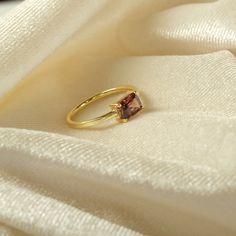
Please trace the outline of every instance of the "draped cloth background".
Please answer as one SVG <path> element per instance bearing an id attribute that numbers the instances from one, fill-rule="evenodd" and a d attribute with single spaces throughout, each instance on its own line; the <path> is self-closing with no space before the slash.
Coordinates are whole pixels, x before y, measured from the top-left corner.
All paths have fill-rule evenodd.
<path id="1" fill-rule="evenodd" d="M 26 0 L 0 18 L 0 192 L 0 235 L 171 235 L 221 235 L 228 236 L 236 234 L 236 63 L 235 57 L 236 43 L 236 0 L 145 0 Z M 102 90 L 122 84 L 132 84 L 138 87 L 143 95 L 146 108 L 144 113 L 126 124 L 118 125 L 113 121 L 95 128 L 80 130 L 69 129 L 64 121 L 68 110 L 82 100 Z M 90 110 L 91 114 L 103 113 L 103 103 Z"/>

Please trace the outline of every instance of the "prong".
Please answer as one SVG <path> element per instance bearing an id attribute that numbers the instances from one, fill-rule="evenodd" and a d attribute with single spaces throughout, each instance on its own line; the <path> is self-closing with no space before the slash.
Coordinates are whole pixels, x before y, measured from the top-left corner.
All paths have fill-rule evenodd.
<path id="1" fill-rule="evenodd" d="M 119 118 L 117 119 L 119 123 L 124 123 L 128 122 L 128 119 L 123 119 Z"/>
<path id="2" fill-rule="evenodd" d="M 112 111 L 116 111 L 118 106 L 118 104 L 110 104 L 112 105 L 108 105 L 111 107 Z"/>

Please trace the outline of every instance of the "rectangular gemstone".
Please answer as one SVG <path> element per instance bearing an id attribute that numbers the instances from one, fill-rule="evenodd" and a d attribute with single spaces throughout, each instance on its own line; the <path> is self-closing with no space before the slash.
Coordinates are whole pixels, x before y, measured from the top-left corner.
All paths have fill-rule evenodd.
<path id="1" fill-rule="evenodd" d="M 132 92 L 125 97 L 118 103 L 117 110 L 118 114 L 121 120 L 122 119 L 129 119 L 141 110 L 142 110 L 143 106 L 141 101 L 138 95 L 134 92 Z"/>

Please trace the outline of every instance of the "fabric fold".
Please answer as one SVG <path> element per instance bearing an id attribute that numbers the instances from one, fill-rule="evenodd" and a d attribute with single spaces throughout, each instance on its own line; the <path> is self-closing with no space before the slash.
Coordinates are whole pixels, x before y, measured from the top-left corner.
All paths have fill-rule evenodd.
<path id="1" fill-rule="evenodd" d="M 232 175 L 223 174 L 214 169 L 198 167 L 190 164 L 161 160 L 154 160 L 150 158 L 131 154 L 127 154 L 90 142 L 53 134 L 23 130 L 1 129 L 1 169 L 29 184 L 34 191 L 36 185 L 39 192 L 41 187 L 49 193 L 54 193 L 50 198 L 63 197 L 65 202 L 74 204 L 79 208 L 84 208 L 95 213 L 101 218 L 105 217 L 109 220 L 128 227 L 125 222 L 121 223 L 119 219 L 110 216 L 123 207 L 123 214 L 134 215 L 127 218 L 134 218 L 136 222 L 129 222 L 130 226 L 145 234 L 153 235 L 157 232 L 161 233 L 160 226 L 153 222 L 143 222 L 143 219 L 158 218 L 167 213 L 169 219 L 168 226 L 175 225 L 175 219 L 170 217 L 170 213 L 175 216 L 179 214 L 188 216 L 189 214 L 204 217 L 190 223 L 192 227 L 201 220 L 213 219 L 220 224 L 209 227 L 212 232 L 214 226 L 222 233 L 222 227 L 234 228 L 234 221 L 230 218 L 221 218 L 218 211 L 222 212 L 233 199 L 235 188 L 235 179 Z M 227 194 L 227 202 L 220 207 L 214 208 L 215 204 L 220 203 L 225 192 L 231 192 L 232 196 Z M 181 210 L 174 210 L 177 205 L 182 205 Z M 200 202 L 195 202 L 194 198 L 200 198 Z M 162 213 L 157 211 L 162 205 Z M 172 229 L 166 230 L 167 233 L 171 234 Z M 185 228 L 182 224 L 178 223 L 180 228 Z M 101 214 L 106 208 L 106 215 Z M 97 160 L 103 164 L 97 165 Z M 167 211 L 170 206 L 173 211 Z M 5 213 L 1 210 L 3 218 Z M 83 222 L 83 216 L 79 219 Z M 87 202 L 83 199 L 89 198 Z M 3 186 L 7 185 L 3 181 Z M 116 209 L 115 205 L 120 206 Z M 36 214 L 33 219 L 37 218 Z"/>
<path id="2" fill-rule="evenodd" d="M 53 1 L 44 0 L 37 1 L 28 0 L 23 2 L 9 13 L 0 18 L 0 27 L 1 31 L 0 44 L 0 59 L 2 64 L 0 74 L 0 96 L 2 97 L 4 94 L 15 86 L 38 65 L 67 39 L 81 28 L 100 10 L 101 10 L 108 1 L 106 0 L 102 0 L 98 2 L 93 0 L 85 1 L 66 0 L 66 1 L 57 0 Z M 22 61 L 24 61 L 24 66 L 22 65 Z"/>

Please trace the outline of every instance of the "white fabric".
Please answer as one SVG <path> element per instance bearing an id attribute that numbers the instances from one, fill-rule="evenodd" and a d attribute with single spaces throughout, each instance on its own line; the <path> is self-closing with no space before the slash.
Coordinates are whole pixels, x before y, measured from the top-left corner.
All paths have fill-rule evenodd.
<path id="1" fill-rule="evenodd" d="M 0 235 L 147 235 L 170 236 L 174 235 L 231 236 L 236 234 L 236 71 L 235 51 L 236 45 L 236 9 L 235 0 L 202 1 L 158 0 L 119 0 L 27 0 L 0 18 L 0 127 Z M 77 130 L 69 128 L 65 122 L 65 114 L 76 104 L 95 93 L 122 84 L 132 84 L 138 87 L 145 103 L 145 111 L 130 122 L 121 125 L 113 121 L 91 129 Z M 106 105 L 117 100 L 113 98 L 93 106 L 84 117 L 106 112 Z"/>

